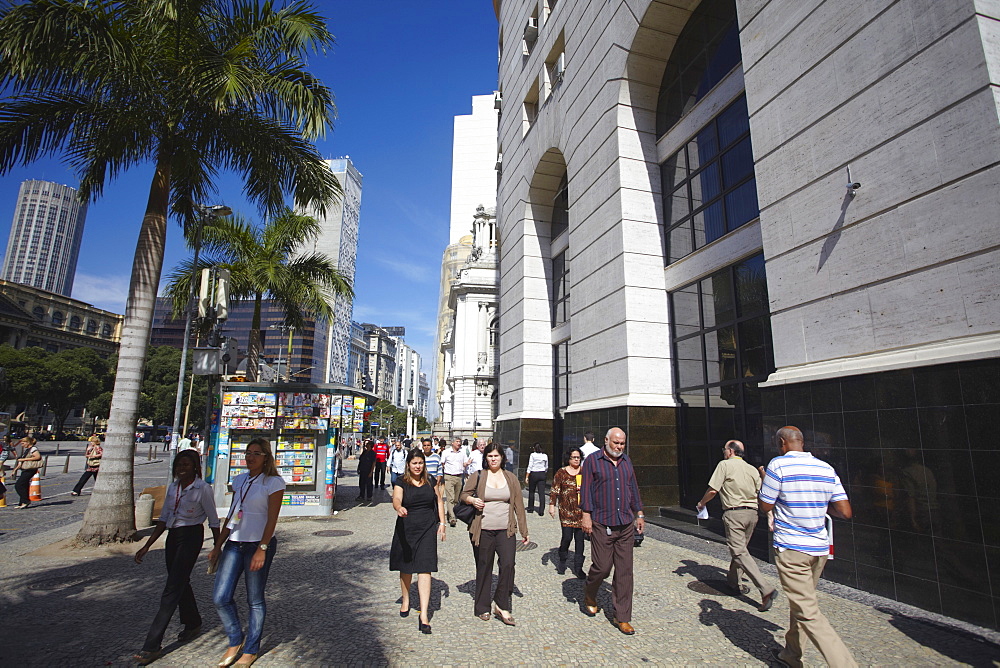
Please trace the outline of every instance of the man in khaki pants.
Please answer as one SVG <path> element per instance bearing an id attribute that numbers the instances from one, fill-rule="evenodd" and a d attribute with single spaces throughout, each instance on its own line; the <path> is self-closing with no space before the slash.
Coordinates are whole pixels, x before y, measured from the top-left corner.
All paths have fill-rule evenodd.
<path id="1" fill-rule="evenodd" d="M 851 506 L 840 480 L 833 467 L 804 451 L 803 433 L 795 427 L 787 426 L 777 430 L 775 438 L 781 453 L 768 464 L 758 499 L 760 512 L 774 512 L 774 543 L 777 567 L 781 583 L 789 602 L 790 619 L 785 648 L 773 654 L 780 664 L 797 668 L 802 666 L 801 632 L 805 633 L 832 668 L 853 668 L 857 665 L 847 647 L 819 609 L 815 586 L 829 556 L 829 539 L 825 523 L 825 514 L 847 520 L 853 516 Z"/>
<path id="2" fill-rule="evenodd" d="M 440 454 L 441 460 L 441 471 L 443 475 L 444 491 L 447 501 L 445 505 L 450 526 L 454 527 L 456 523 L 453 511 L 454 505 L 458 503 L 464 481 L 463 474 L 468 461 L 461 450 L 461 442 L 460 438 L 454 438 L 450 449 L 444 451 Z"/>
<path id="3" fill-rule="evenodd" d="M 749 588 L 741 584 L 740 571 L 744 571 L 761 593 L 762 602 L 758 609 L 763 613 L 770 609 L 777 594 L 777 589 L 763 577 L 748 550 L 748 546 L 758 520 L 757 494 L 761 486 L 761 473 L 743 459 L 744 451 L 743 443 L 737 440 L 730 440 L 723 447 L 723 459 L 717 466 L 708 484 L 708 489 L 697 505 L 699 511 L 718 493 L 723 507 L 722 521 L 725 527 L 727 544 L 731 557 L 728 582 L 735 595 L 749 592 Z"/>

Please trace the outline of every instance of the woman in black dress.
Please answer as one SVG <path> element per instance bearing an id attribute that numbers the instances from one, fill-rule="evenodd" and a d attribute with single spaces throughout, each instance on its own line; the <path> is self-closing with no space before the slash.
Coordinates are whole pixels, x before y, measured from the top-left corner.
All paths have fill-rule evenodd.
<path id="1" fill-rule="evenodd" d="M 424 453 L 416 448 L 408 454 L 404 474 L 397 478 L 393 491 L 393 507 L 398 514 L 390 552 L 390 571 L 400 571 L 400 582 L 402 593 L 401 617 L 408 616 L 410 609 L 410 589 L 413 574 L 418 573 L 418 590 L 420 606 L 418 627 L 421 633 L 431 634 L 428 613 L 431 584 L 431 573 L 437 571 L 437 551 L 435 533 L 445 540 L 445 513 L 441 486 L 435 478 L 427 474 Z"/>

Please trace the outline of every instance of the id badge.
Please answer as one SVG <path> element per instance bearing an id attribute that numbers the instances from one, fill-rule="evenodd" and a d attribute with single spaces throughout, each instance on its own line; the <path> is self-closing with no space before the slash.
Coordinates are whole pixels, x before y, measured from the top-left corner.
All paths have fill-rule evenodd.
<path id="1" fill-rule="evenodd" d="M 238 523 L 241 519 L 242 520 L 243 515 L 243 511 L 241 508 L 237 513 L 237 515 L 236 517 Z"/>

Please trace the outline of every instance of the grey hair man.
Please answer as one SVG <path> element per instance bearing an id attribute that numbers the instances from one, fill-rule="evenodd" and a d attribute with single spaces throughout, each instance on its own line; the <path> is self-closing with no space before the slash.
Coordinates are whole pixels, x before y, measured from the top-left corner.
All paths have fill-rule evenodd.
<path id="1" fill-rule="evenodd" d="M 741 584 L 741 571 L 745 573 L 761 593 L 762 601 L 758 611 L 765 612 L 770 609 L 778 590 L 763 577 L 747 548 L 758 520 L 757 495 L 761 486 L 761 473 L 743 459 L 745 451 L 743 443 L 737 440 L 728 440 L 722 448 L 723 460 L 719 462 L 708 483 L 708 488 L 696 507 L 699 511 L 716 496 L 720 496 L 722 507 L 722 519 L 731 560 L 728 576 L 728 583 L 734 594 L 749 593 L 749 588 Z"/>

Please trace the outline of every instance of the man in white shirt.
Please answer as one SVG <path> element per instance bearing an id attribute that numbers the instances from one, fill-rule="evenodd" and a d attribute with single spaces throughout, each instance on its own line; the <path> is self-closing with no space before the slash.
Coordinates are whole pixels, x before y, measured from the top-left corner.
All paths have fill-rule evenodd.
<path id="1" fill-rule="evenodd" d="M 453 512 L 453 506 L 458 503 L 463 483 L 463 474 L 465 470 L 466 457 L 461 451 L 461 442 L 460 438 L 453 438 L 451 445 L 441 456 L 441 468 L 443 475 L 444 492 L 447 499 L 445 506 L 449 523 L 453 528 L 456 524 L 456 519 Z"/>
<path id="2" fill-rule="evenodd" d="M 593 432 L 586 432 L 584 435 L 584 443 L 580 448 L 584 460 L 590 455 L 600 450 L 593 442 L 595 437 Z"/>
<path id="3" fill-rule="evenodd" d="M 391 486 L 394 486 L 397 478 L 405 473 L 405 464 L 407 452 L 402 446 L 400 441 L 393 439 L 393 447 L 389 454 L 390 472 L 390 480 Z"/>

